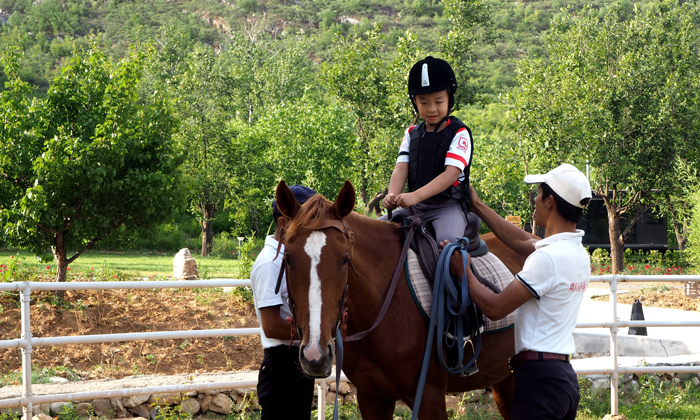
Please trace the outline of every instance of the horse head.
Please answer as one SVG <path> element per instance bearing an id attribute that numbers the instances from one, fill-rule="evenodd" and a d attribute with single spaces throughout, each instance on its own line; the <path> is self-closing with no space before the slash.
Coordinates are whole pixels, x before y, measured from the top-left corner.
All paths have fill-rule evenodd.
<path id="1" fill-rule="evenodd" d="M 284 259 L 290 304 L 296 328 L 301 338 L 300 352 L 299 356 L 302 367 L 309 377 L 326 377 L 330 375 L 334 356 L 334 333 L 342 321 L 347 290 L 348 270 L 352 263 L 353 236 L 343 221 L 353 210 L 356 197 L 352 184 L 347 180 L 333 203 L 317 194 L 301 206 L 282 179 L 276 188 L 276 202 L 281 213 L 290 219 L 283 230 Z"/>

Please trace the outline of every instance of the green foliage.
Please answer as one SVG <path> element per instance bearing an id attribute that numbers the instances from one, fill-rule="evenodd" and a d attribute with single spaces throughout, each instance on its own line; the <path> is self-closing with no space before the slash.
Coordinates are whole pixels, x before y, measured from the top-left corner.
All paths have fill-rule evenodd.
<path id="1" fill-rule="evenodd" d="M 391 61 L 383 59 L 381 52 L 384 37 L 380 32 L 382 27 L 377 23 L 372 29 L 362 33 L 355 33 L 348 37 L 337 36 L 332 60 L 322 66 L 322 75 L 325 86 L 343 105 L 348 108 L 356 120 L 357 143 L 354 148 L 353 159 L 360 176 L 355 186 L 359 193 L 360 200 L 365 204 L 369 203 L 368 193 L 380 191 L 387 186 L 393 166 L 386 163 L 395 161 L 401 134 L 411 119 L 410 102 L 405 92 L 408 72 L 420 53 L 416 48 L 414 36 L 408 32 L 400 40 L 396 58 Z"/>
<path id="2" fill-rule="evenodd" d="M 0 280 L 3 282 L 12 282 L 29 281 L 33 275 L 33 271 L 30 265 L 23 263 L 19 256 L 12 255 L 8 263 L 9 264 L 0 264 Z"/>
<path id="3" fill-rule="evenodd" d="M 246 279 L 250 278 L 250 272 L 257 256 L 264 245 L 264 239 L 258 239 L 253 236 L 246 238 L 242 243 L 239 249 L 239 263 L 237 269 L 237 278 L 242 279 Z"/>
<path id="4" fill-rule="evenodd" d="M 472 169 L 470 173 L 470 179 L 477 190 L 482 201 L 502 215 L 520 215 L 524 222 L 528 220 L 532 212 L 526 189 L 522 181 L 524 168 L 522 156 L 510 123 L 507 118 L 507 112 L 508 108 L 506 104 L 495 103 L 484 106 L 466 106 L 455 112 L 456 116 L 469 126 L 473 134 L 475 151 L 472 160 Z"/>
<path id="5" fill-rule="evenodd" d="M 181 405 L 177 404 L 171 405 L 161 405 L 158 401 L 151 406 L 157 408 L 157 413 L 154 420 L 188 420 L 192 419 L 192 414 L 188 413 L 183 413 Z M 163 401 L 167 403 L 167 399 Z"/>
<path id="6" fill-rule="evenodd" d="M 636 8 L 632 19 L 628 20 L 625 8 L 612 7 L 601 16 L 591 6 L 576 14 L 564 15 L 554 20 L 548 35 L 547 57 L 522 60 L 518 66 L 518 77 L 523 90 L 514 97 L 513 121 L 519 135 L 523 137 L 522 147 L 528 172 L 547 170 L 564 160 L 582 167 L 590 162 L 592 188 L 605 199 L 615 234 L 610 236 L 613 243 L 613 271 L 621 270 L 622 256 L 617 253 L 624 241 L 624 232 L 620 232 L 619 219 L 642 203 L 646 205 L 661 204 L 663 195 L 678 187 L 673 163 L 677 155 L 696 162 L 695 155 L 700 149 L 700 137 L 697 125 L 700 118 L 700 62 L 697 58 L 697 40 L 692 22 L 697 16 L 697 7 L 689 4 L 677 5 L 673 0 L 649 4 L 648 8 Z"/>
<path id="7" fill-rule="evenodd" d="M 72 369 L 61 366 L 53 368 L 40 368 L 36 366 L 32 366 L 31 380 L 33 384 L 42 384 L 51 383 L 50 378 L 58 376 L 64 377 L 70 381 L 80 381 L 81 379 Z M 23 383 L 22 373 L 19 371 L 15 372 L 11 372 L 6 374 L 0 375 L 0 387 L 19 384 Z"/>
<path id="8" fill-rule="evenodd" d="M 114 233 L 121 226 L 132 228 L 161 221 L 170 214 L 177 201 L 178 157 L 170 138 L 176 124 L 170 113 L 170 104 L 156 93 L 146 97 L 138 97 L 138 88 L 144 54 L 133 52 L 115 66 L 99 49 L 95 39 L 89 49 L 76 52 L 60 76 L 53 81 L 45 100 L 28 101 L 25 86 L 16 76 L 17 56 L 11 50 L 4 58 L 5 67 L 10 69 L 9 89 L 0 93 L 0 112 L 7 123 L 2 128 L 0 148 L 4 157 L 0 163 L 1 171 L 9 175 L 0 179 L 0 188 L 3 192 L 0 216 L 5 240 L 14 246 L 28 248 L 40 256 L 51 247 L 59 265 L 58 279 L 64 276 L 67 265 L 106 236 Z M 69 259 L 66 254 L 69 248 L 77 251 Z"/>
<path id="9" fill-rule="evenodd" d="M 591 254 L 591 263 L 595 265 L 602 265 L 600 266 L 610 265 L 610 257 L 609 253 L 606 249 L 600 248 L 596 248 Z"/>
<path id="10" fill-rule="evenodd" d="M 620 391 L 619 412 L 630 419 L 652 418 L 657 419 L 685 419 L 697 417 L 700 404 L 700 387 L 694 385 L 690 382 L 676 384 L 666 381 L 660 381 L 657 375 L 647 374 L 637 378 L 640 388 Z M 609 413 L 610 405 L 610 392 L 593 392 L 588 379 L 584 377 L 579 377 L 579 382 L 581 397 L 577 418 L 590 419 L 599 419 Z"/>

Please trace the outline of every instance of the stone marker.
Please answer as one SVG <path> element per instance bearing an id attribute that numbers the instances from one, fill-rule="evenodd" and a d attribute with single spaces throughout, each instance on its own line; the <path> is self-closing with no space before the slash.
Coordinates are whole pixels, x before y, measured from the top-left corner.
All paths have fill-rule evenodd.
<path id="1" fill-rule="evenodd" d="M 188 248 L 183 248 L 175 255 L 173 262 L 173 277 L 177 280 L 196 280 L 198 277 L 198 270 L 196 261 L 192 256 Z"/>

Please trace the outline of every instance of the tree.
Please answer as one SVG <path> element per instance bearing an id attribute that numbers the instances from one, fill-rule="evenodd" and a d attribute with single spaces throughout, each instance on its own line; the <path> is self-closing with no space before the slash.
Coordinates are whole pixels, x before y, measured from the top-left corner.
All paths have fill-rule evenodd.
<path id="1" fill-rule="evenodd" d="M 554 21 L 550 31 L 547 57 L 522 61 L 517 69 L 522 91 L 515 99 L 515 124 L 525 144 L 531 170 L 546 170 L 563 161 L 570 161 L 582 168 L 588 161 L 591 166 L 591 185 L 603 199 L 607 208 L 613 272 L 619 273 L 624 264 L 623 252 L 625 237 L 644 208 L 658 202 L 660 193 L 667 194 L 674 182 L 676 156 L 695 155 L 700 144 L 700 133 L 697 129 L 700 102 L 698 96 L 700 67 L 693 21 L 697 15 L 697 7 L 689 4 L 678 5 L 673 0 L 649 4 L 646 9 L 635 8 L 634 19 L 624 20 L 620 8 L 611 8 L 601 19 L 590 7 L 575 15 L 567 15 Z M 628 223 L 626 230 L 620 229 L 623 217 Z"/>
<path id="2" fill-rule="evenodd" d="M 355 139 L 354 130 L 354 121 L 345 108 L 338 105 L 318 103 L 311 99 L 304 97 L 273 107 L 252 126 L 236 123 L 232 158 L 238 163 L 233 170 L 231 183 L 231 193 L 226 206 L 234 211 L 238 230 L 263 234 L 270 229 L 271 203 L 277 183 L 282 178 L 290 185 L 299 184 L 308 186 L 327 197 L 333 198 L 346 179 L 357 180 L 357 172 L 351 154 Z"/>
<path id="3" fill-rule="evenodd" d="M 177 103 L 175 112 L 181 124 L 174 137 L 186 154 L 182 168 L 191 211 L 198 216 L 202 229 L 201 257 L 209 256 L 213 245 L 212 224 L 217 211 L 222 207 L 229 193 L 229 180 L 232 168 L 230 135 L 226 123 L 233 112 L 232 101 L 234 83 L 227 69 L 223 67 L 211 48 L 198 46 L 194 47 L 191 40 L 186 33 L 165 27 L 157 41 L 160 48 L 150 67 L 151 73 L 155 78 L 155 85 L 167 90 L 169 94 Z"/>
<path id="4" fill-rule="evenodd" d="M 176 125 L 168 104 L 156 91 L 145 97 L 138 97 L 138 88 L 145 54 L 133 51 L 115 66 L 100 50 L 95 39 L 87 50 L 76 52 L 49 89 L 45 101 L 29 98 L 29 87 L 17 77 L 18 50 L 12 48 L 2 57 L 9 76 L 5 91 L 0 93 L 0 117 L 4 122 L 0 136 L 0 191 L 2 191 L 0 221 L 4 227 L 3 235 L 6 241 L 14 246 L 27 248 L 39 255 L 45 255 L 50 248 L 57 265 L 56 281 L 66 281 L 66 267 L 84 252 L 91 249 L 102 239 L 123 227 L 131 229 L 163 221 L 178 203 L 179 158 L 171 138 Z"/>
<path id="5" fill-rule="evenodd" d="M 337 37 L 333 60 L 329 63 L 324 63 L 322 71 L 325 85 L 355 117 L 357 137 L 353 155 L 355 163 L 359 170 L 359 183 L 357 184 L 362 202 L 366 205 L 368 201 L 368 189 L 382 189 L 387 185 L 393 166 L 389 162 L 395 161 L 403 129 L 411 120 L 410 102 L 405 94 L 409 69 L 419 54 L 413 44 L 415 40 L 412 34 L 408 33 L 400 42 L 397 57 L 392 61 L 387 61 L 380 55 L 384 37 L 380 34 L 381 25 L 376 25 L 373 29 L 363 34 L 355 34 L 350 37 Z"/>
<path id="6" fill-rule="evenodd" d="M 490 207 L 494 209 L 500 209 L 501 215 L 517 215 L 526 220 L 532 212 L 528 198 L 528 190 L 523 181 L 524 168 L 519 147 L 516 142 L 515 135 L 507 117 L 508 105 L 495 103 L 484 107 L 472 106 L 464 107 L 454 114 L 470 127 L 475 137 L 475 152 L 472 158 L 471 182 L 479 193 L 479 198 Z"/>
<path id="7" fill-rule="evenodd" d="M 473 58 L 472 50 L 474 46 L 482 37 L 482 33 L 479 29 L 490 27 L 490 9 L 482 0 L 443 0 L 444 8 L 443 14 L 449 21 L 452 26 L 450 30 L 438 40 L 439 48 L 453 66 L 460 88 L 456 94 L 455 103 L 458 109 L 461 105 L 473 104 L 477 91 L 469 82 Z"/>

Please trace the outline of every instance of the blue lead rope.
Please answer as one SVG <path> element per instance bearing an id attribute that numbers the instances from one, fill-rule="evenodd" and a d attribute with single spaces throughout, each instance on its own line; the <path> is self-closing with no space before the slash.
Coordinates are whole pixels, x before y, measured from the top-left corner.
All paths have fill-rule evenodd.
<path id="1" fill-rule="evenodd" d="M 342 369 L 343 355 L 343 339 L 340 326 L 337 327 L 336 334 L 336 389 L 334 410 L 333 417 L 334 420 L 338 420 L 339 416 L 338 400 L 339 392 L 340 378 Z"/>
<path id="2" fill-rule="evenodd" d="M 477 342 L 472 359 L 465 366 L 459 367 L 464 355 L 464 328 L 462 317 L 470 307 L 470 301 L 466 276 L 466 268 L 468 259 L 467 248 L 469 242 L 467 238 L 462 238 L 456 243 L 450 243 L 441 251 L 436 268 L 429 328 L 419 381 L 412 411 L 412 420 L 416 420 L 419 412 L 426 381 L 433 340 L 436 328 L 438 338 L 436 342 L 438 357 L 442 366 L 451 374 L 461 374 L 472 366 L 478 355 L 481 345 L 481 336 L 473 337 Z M 449 271 L 449 263 L 451 255 L 458 250 L 462 255 L 464 275 L 458 287 L 452 280 Z M 457 346 L 458 353 L 457 368 L 448 367 L 444 359 L 442 344 L 447 331 L 452 337 L 446 340 L 448 347 Z M 478 329 L 473 334 L 477 335 Z M 449 310 L 449 316 L 445 313 Z"/>

